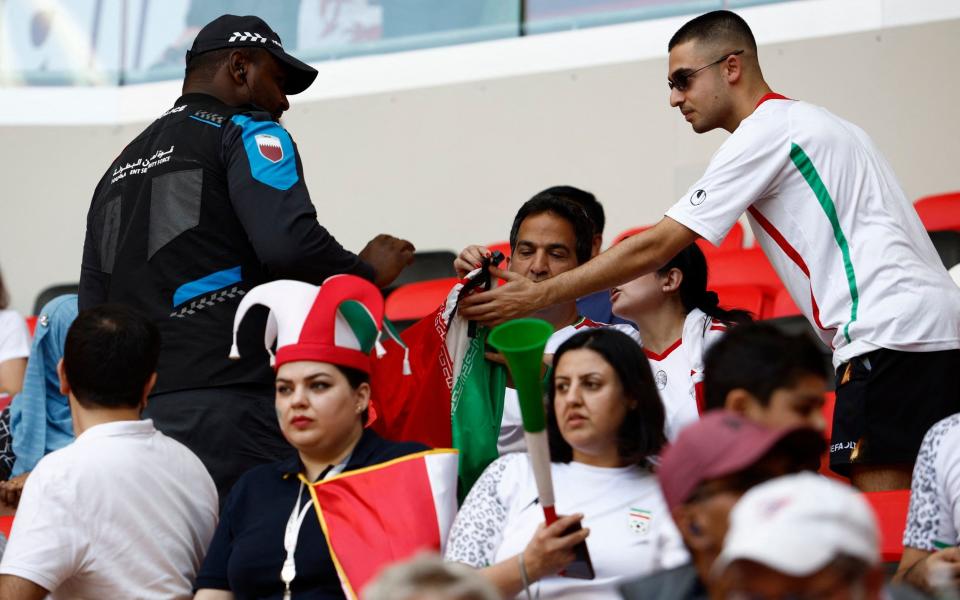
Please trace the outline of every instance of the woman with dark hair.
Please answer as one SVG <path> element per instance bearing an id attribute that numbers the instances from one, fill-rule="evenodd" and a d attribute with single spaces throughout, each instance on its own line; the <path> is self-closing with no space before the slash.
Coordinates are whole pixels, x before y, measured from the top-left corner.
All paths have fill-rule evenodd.
<path id="1" fill-rule="evenodd" d="M 526 453 L 505 454 L 489 466 L 471 490 L 452 527 L 445 558 L 478 568 L 498 589 L 504 597 L 523 596 L 522 592 L 543 598 L 587 597 L 592 598 L 620 598 L 615 586 L 622 577 L 650 573 L 681 564 L 687 557 L 652 471 L 651 460 L 665 444 L 663 408 L 645 358 L 634 340 L 620 331 L 602 328 L 580 332 L 561 345 L 554 357 L 548 388 L 547 421 L 557 512 L 566 515 L 549 526 L 544 526 L 533 473 Z M 573 559 L 572 546 L 586 539 L 596 576 L 592 581 L 557 576 Z M 580 522 L 584 529 L 570 534 L 567 528 Z"/>
<path id="2" fill-rule="evenodd" d="M 702 388 L 703 372 L 703 357 L 706 351 L 731 325 L 753 320 L 747 311 L 720 309 L 718 294 L 707 289 L 708 268 L 704 254 L 696 244 L 691 244 L 660 269 L 610 290 L 614 314 L 636 324 L 666 411 L 666 435 L 672 440 L 683 426 L 698 419 L 704 408 Z"/>
<path id="3" fill-rule="evenodd" d="M 332 276 L 320 288 L 302 282 L 279 280 L 250 289 L 238 308 L 231 357 L 240 355 L 235 333 L 247 310 L 257 303 L 271 308 L 266 343 L 269 351 L 276 337 L 275 408 L 280 430 L 292 447 L 290 459 L 255 467 L 244 474 L 233 487 L 222 508 L 219 523 L 197 578 L 195 600 L 224 600 L 251 598 L 344 598 L 344 585 L 311 498 L 311 484 L 426 450 L 422 444 L 388 441 L 366 428 L 370 396 L 370 356 L 382 326 L 383 301 L 380 291 L 368 281 L 349 275 Z M 237 431 L 222 431 L 223 436 L 237 435 Z"/>
<path id="4" fill-rule="evenodd" d="M 30 339 L 24 318 L 16 311 L 8 308 L 9 297 L 3 281 L 2 274 L 0 274 L 0 395 L 14 395 L 21 390 L 29 351 Z"/>

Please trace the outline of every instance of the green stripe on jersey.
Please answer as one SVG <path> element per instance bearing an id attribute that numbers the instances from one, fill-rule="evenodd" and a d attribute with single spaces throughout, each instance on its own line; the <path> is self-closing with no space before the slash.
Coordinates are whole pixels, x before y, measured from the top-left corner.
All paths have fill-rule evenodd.
<path id="1" fill-rule="evenodd" d="M 851 316 L 843 331 L 845 340 L 850 343 L 849 327 L 857 318 L 859 303 L 859 296 L 854 269 L 851 259 L 848 243 L 839 223 L 836 207 L 817 171 L 810 159 L 801 147 L 793 142 L 791 149 L 790 156 L 794 164 L 811 188 L 831 224 L 835 240 L 840 249 L 842 255 L 846 277 L 851 297 Z"/>

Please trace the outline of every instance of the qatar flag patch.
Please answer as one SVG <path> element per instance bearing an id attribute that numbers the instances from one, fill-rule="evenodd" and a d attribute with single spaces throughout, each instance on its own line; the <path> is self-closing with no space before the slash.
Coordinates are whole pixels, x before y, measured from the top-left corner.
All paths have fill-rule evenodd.
<path id="1" fill-rule="evenodd" d="M 295 148 L 289 134 L 278 124 L 272 121 L 252 119 L 249 115 L 235 114 L 229 120 L 242 129 L 242 150 L 246 155 L 252 179 L 279 190 L 288 190 L 299 181 Z"/>
<path id="2" fill-rule="evenodd" d="M 280 139 L 274 135 L 266 134 L 259 134 L 255 136 L 256 144 L 260 154 L 265 158 L 273 163 L 278 163 L 284 158 L 284 151 Z"/>

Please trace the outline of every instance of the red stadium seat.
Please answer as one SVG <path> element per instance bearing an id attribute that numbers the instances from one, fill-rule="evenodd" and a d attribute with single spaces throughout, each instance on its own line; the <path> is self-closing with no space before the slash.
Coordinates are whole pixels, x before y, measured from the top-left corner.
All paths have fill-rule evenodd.
<path id="1" fill-rule="evenodd" d="M 801 315 L 801 312 L 793 300 L 786 288 L 781 288 L 776 294 L 773 302 L 773 306 L 769 318 L 774 318 L 787 317 Z"/>
<path id="2" fill-rule="evenodd" d="M 779 278 L 759 246 L 740 250 L 720 253 L 710 256 L 708 260 L 709 274 L 708 284 L 711 289 L 720 286 L 731 286 L 752 285 L 762 288 L 772 300 L 783 286 Z"/>
<path id="3" fill-rule="evenodd" d="M 741 309 L 749 312 L 757 320 L 765 318 L 771 303 L 761 288 L 754 286 L 718 286 L 711 289 L 718 294 L 720 301 L 720 306 L 727 309 Z"/>
<path id="4" fill-rule="evenodd" d="M 960 231 L 960 192 L 953 192 L 944 194 L 928 196 L 917 200 L 914 205 L 926 230 L 931 231 L 942 231 L 947 230 Z"/>
<path id="5" fill-rule="evenodd" d="M 37 323 L 38 317 L 36 316 L 29 316 L 25 318 L 30 335 L 33 337 Z"/>
<path id="6" fill-rule="evenodd" d="M 742 249 L 743 248 L 744 232 L 742 225 L 737 221 L 719 247 L 717 247 L 705 240 L 700 239 L 696 242 L 706 256 L 718 253 Z M 611 245 L 615 245 L 628 237 L 649 229 L 652 225 L 635 227 L 622 232 L 615 238 Z"/>
<path id="7" fill-rule="evenodd" d="M 879 525 L 881 557 L 884 562 L 893 563 L 899 562 L 903 553 L 902 540 L 909 506 L 910 490 L 892 490 L 894 491 L 871 492 L 863 493 L 864 497 L 873 508 Z"/>
<path id="8" fill-rule="evenodd" d="M 385 307 L 386 317 L 392 321 L 410 321 L 419 319 L 436 310 L 444 300 L 451 288 L 459 282 L 458 278 L 453 277 L 412 283 L 401 286 L 387 297 Z"/>

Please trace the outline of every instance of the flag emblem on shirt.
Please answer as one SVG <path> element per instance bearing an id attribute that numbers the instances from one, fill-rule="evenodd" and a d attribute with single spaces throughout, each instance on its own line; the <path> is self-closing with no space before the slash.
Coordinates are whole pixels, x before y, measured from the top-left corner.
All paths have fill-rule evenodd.
<path id="1" fill-rule="evenodd" d="M 279 138 L 273 135 L 265 134 L 260 134 L 255 136 L 255 140 L 259 151 L 262 156 L 273 163 L 279 163 L 283 158 L 284 154 L 282 146 Z"/>
<path id="2" fill-rule="evenodd" d="M 636 508 L 630 508 L 629 512 L 628 523 L 631 530 L 638 534 L 644 535 L 648 532 L 650 523 L 652 519 L 652 513 L 648 510 Z"/>
<path id="3" fill-rule="evenodd" d="M 667 378 L 667 373 L 663 370 L 658 370 L 655 376 L 655 382 L 658 389 L 659 390 L 663 391 L 666 387 L 668 379 Z"/>

